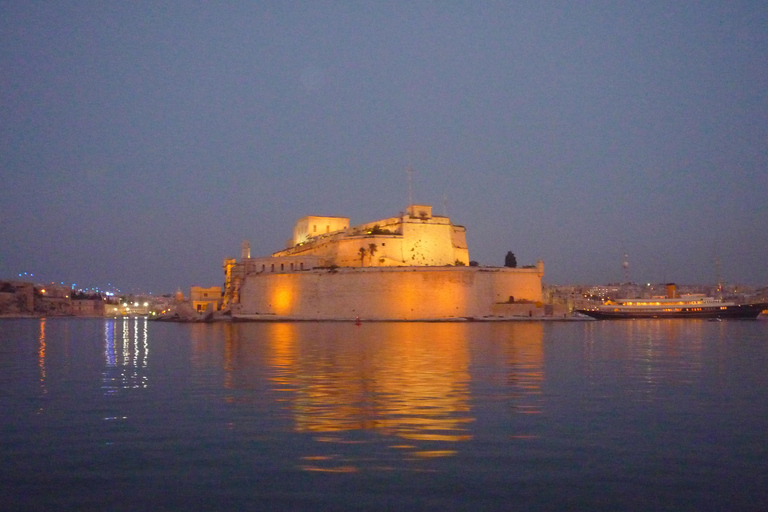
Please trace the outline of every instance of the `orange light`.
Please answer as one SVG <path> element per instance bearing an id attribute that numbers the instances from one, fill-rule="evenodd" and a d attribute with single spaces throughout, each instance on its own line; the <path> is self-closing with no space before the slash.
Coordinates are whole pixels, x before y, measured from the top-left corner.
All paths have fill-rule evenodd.
<path id="1" fill-rule="evenodd" d="M 271 294 L 271 300 L 274 313 L 280 315 L 288 315 L 293 313 L 295 299 L 294 295 L 295 291 L 293 283 L 290 279 L 280 279 Z"/>

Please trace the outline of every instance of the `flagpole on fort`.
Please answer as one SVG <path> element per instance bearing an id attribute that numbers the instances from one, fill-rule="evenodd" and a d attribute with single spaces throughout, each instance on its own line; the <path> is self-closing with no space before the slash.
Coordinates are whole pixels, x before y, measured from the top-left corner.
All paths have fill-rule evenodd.
<path id="1" fill-rule="evenodd" d="M 413 172 L 414 172 L 413 168 L 409 165 L 406 170 L 407 177 L 408 181 L 408 207 L 410 208 L 413 204 Z"/>

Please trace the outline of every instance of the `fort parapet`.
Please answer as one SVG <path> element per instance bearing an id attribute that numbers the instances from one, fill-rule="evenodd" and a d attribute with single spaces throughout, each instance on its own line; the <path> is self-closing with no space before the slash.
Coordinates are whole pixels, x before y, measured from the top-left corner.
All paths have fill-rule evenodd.
<path id="1" fill-rule="evenodd" d="M 531 268 L 507 268 L 470 266 L 464 226 L 453 225 L 448 217 L 433 216 L 430 205 L 413 205 L 402 215 L 348 228 L 348 219 L 343 217 L 303 217 L 294 228 L 291 246 L 268 257 L 225 260 L 225 303 L 230 307 L 233 319 L 248 320 L 440 320 L 541 314 L 543 262 Z"/>

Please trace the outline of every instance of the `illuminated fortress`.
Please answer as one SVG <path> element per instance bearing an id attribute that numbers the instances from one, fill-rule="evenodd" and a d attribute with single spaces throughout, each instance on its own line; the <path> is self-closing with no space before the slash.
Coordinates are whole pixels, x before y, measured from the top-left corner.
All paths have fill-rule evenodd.
<path id="1" fill-rule="evenodd" d="M 235 320 L 446 320 L 541 315 L 543 263 L 530 268 L 505 268 L 470 266 L 464 226 L 452 225 L 448 217 L 433 215 L 431 206 L 413 205 L 400 215 L 349 228 L 349 218 L 309 216 L 297 221 L 287 248 L 268 257 L 252 258 L 245 243 L 240 261 L 225 259 L 225 301 Z"/>

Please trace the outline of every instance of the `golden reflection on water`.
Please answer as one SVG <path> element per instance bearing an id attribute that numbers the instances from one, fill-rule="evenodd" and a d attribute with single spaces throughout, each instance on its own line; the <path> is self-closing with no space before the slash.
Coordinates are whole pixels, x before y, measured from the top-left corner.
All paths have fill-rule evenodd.
<path id="1" fill-rule="evenodd" d="M 298 369 L 297 358 L 298 357 L 296 344 L 297 330 L 297 325 L 290 323 L 276 323 L 267 325 L 267 339 L 269 340 L 268 365 L 276 371 L 272 380 L 282 388 L 282 386 L 291 386 L 295 379 L 295 375 Z"/>
<path id="2" fill-rule="evenodd" d="M 235 368 L 233 361 L 236 348 L 232 329 L 224 328 L 224 388 L 230 390 L 234 388 L 234 381 L 233 377 Z M 229 396 L 225 399 L 229 402 L 234 401 L 234 397 Z"/>
<path id="3" fill-rule="evenodd" d="M 419 461 L 454 456 L 462 443 L 473 439 L 470 386 L 472 366 L 481 386 L 506 390 L 503 395 L 491 398 L 510 402 L 515 414 L 537 414 L 541 412 L 544 374 L 543 330 L 542 323 L 364 323 L 359 326 L 348 323 L 276 323 L 220 325 L 223 333 L 211 326 L 192 326 L 193 365 L 201 369 L 212 364 L 223 369 L 223 387 L 234 392 L 224 400 L 256 400 L 261 395 L 242 392 L 261 388 L 265 378 L 272 396 L 292 422 L 294 431 L 312 434 L 318 450 L 301 458 L 300 467 L 309 471 L 351 471 L 361 462 L 337 457 L 335 446 L 374 443 L 387 454 L 374 457 L 378 462 L 388 459 Z M 217 354 L 209 352 L 219 344 L 210 341 L 221 336 L 224 351 Z M 529 439 L 528 432 L 510 432 L 522 439 Z M 500 377 L 498 382 L 482 382 Z"/>
<path id="4" fill-rule="evenodd" d="M 543 325 L 539 322 L 522 322 L 502 326 L 496 330 L 498 342 L 502 343 L 505 351 L 505 360 L 508 367 L 508 385 L 512 390 L 515 401 L 515 406 L 518 413 L 531 414 L 538 414 L 542 412 L 541 405 L 541 388 L 544 376 Z"/>
<path id="5" fill-rule="evenodd" d="M 468 353 L 466 336 L 461 326 L 443 324 L 375 323 L 355 327 L 351 336 L 338 330 L 353 328 L 348 324 L 313 324 L 309 333 L 309 324 L 272 324 L 268 329 L 269 356 L 268 361 L 273 370 L 273 382 L 277 389 L 288 393 L 297 431 L 325 433 L 362 429 L 377 429 L 381 434 L 423 441 L 461 441 L 471 438 L 464 424 L 473 420 L 468 414 Z"/>
<path id="6" fill-rule="evenodd" d="M 46 394 L 47 390 L 45 381 L 46 379 L 46 366 L 45 362 L 46 352 L 46 337 L 45 333 L 46 323 L 46 319 L 42 318 L 40 322 L 40 328 L 38 352 L 38 364 L 40 376 L 40 385 L 42 394 Z M 42 412 L 42 405 L 40 409 Z"/>
<path id="7" fill-rule="evenodd" d="M 45 365 L 45 354 L 46 348 L 45 333 L 46 319 L 42 318 L 40 322 L 39 346 L 38 351 L 38 364 L 40 371 L 40 380 L 44 383 L 45 378 L 46 374 Z"/>

